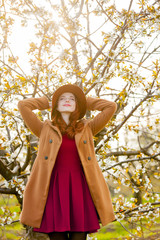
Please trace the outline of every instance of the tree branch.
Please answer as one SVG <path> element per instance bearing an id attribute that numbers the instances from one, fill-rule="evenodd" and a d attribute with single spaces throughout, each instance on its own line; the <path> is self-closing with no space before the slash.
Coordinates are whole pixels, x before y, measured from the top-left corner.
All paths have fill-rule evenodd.
<path id="1" fill-rule="evenodd" d="M 106 154 L 105 157 L 116 156 L 127 156 L 140 155 L 138 154 L 143 153 L 147 155 L 151 157 L 153 156 L 150 154 L 148 155 L 148 151 L 147 153 L 146 151 L 155 144 L 160 144 L 160 141 L 155 141 L 151 143 L 145 147 L 142 148 L 141 146 L 140 150 L 130 151 L 121 151 L 111 152 Z"/>
<path id="2" fill-rule="evenodd" d="M 0 158 L 0 173 L 3 177 L 4 178 L 7 180 L 13 179 L 12 178 L 13 176 L 17 174 L 13 174 L 13 173 L 4 163 Z"/>
<path id="3" fill-rule="evenodd" d="M 88 66 L 85 71 L 85 74 L 87 74 L 90 68 L 92 68 L 93 65 L 97 58 L 102 52 L 105 47 L 106 47 L 107 43 L 105 43 L 99 50 L 95 55 L 95 57 L 93 58 Z"/>
<path id="4" fill-rule="evenodd" d="M 144 212 L 148 211 L 151 209 L 144 210 L 140 210 L 141 207 L 141 209 L 147 207 L 148 207 L 148 206 L 144 204 L 145 205 L 138 206 L 134 208 L 122 211 L 120 211 L 125 213 L 123 214 L 128 214 L 134 211 L 138 211 L 137 210 L 140 212 Z M 160 205 L 160 202 L 153 202 L 155 203 L 150 203 L 151 206 Z M 151 208 L 152 211 L 156 209 L 154 207 L 152 210 Z"/>
<path id="5" fill-rule="evenodd" d="M 81 14 L 83 9 L 84 1 L 85 0 L 81 0 L 81 2 L 80 6 L 79 11 L 74 18 L 79 18 L 79 17 Z"/>
<path id="6" fill-rule="evenodd" d="M 133 114 L 143 102 L 145 102 L 147 99 L 152 97 L 152 94 L 151 96 L 150 92 L 141 100 L 140 101 L 130 112 L 125 118 L 112 132 L 112 136 L 118 132 L 120 129 Z M 103 145 L 102 143 L 96 150 L 96 154 L 98 152 Z M 104 143 L 108 141 L 111 137 L 111 136 L 108 136 L 104 141 Z"/>
<path id="7" fill-rule="evenodd" d="M 100 2 L 96 0 L 96 1 L 100 7 L 102 11 L 113 24 L 117 27 L 119 27 L 119 25 L 115 23 L 107 13 L 103 8 L 101 4 L 99 3 Z"/>
<path id="8" fill-rule="evenodd" d="M 144 161 L 150 159 L 154 159 L 157 161 L 159 161 L 160 163 L 160 159 L 157 159 L 156 160 L 155 158 L 160 155 L 160 153 L 157 153 L 157 154 L 147 157 L 143 157 L 132 159 L 125 160 L 117 163 L 103 170 L 106 171 L 120 165 L 125 164 L 131 162 L 140 161 Z"/>
<path id="9" fill-rule="evenodd" d="M 16 190 L 14 189 L 4 188 L 0 188 L 0 193 L 3 194 L 16 194 Z"/>

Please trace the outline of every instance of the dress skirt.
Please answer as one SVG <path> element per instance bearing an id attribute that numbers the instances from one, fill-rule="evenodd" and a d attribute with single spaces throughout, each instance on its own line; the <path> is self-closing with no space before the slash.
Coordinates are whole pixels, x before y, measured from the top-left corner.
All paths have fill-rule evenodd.
<path id="1" fill-rule="evenodd" d="M 47 200 L 40 228 L 34 228 L 33 230 L 37 232 L 49 233 L 52 232 L 86 232 L 90 233 L 95 232 L 100 228 L 97 213 L 89 191 L 89 189 L 85 177 L 74 139 L 67 138 L 67 135 L 63 135 L 63 138 L 61 146 L 57 156 L 56 162 L 52 172 Z"/>

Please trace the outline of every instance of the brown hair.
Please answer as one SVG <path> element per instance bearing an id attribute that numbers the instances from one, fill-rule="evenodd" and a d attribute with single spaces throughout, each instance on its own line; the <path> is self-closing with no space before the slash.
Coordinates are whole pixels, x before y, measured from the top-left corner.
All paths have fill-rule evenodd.
<path id="1" fill-rule="evenodd" d="M 78 132 L 82 131 L 84 124 L 82 120 L 78 120 L 80 115 L 79 106 L 79 105 L 76 98 L 76 107 L 75 111 L 70 114 L 69 121 L 70 121 L 69 125 L 66 124 L 62 117 L 60 112 L 56 109 L 53 117 L 52 120 L 52 124 L 58 127 L 61 133 L 63 134 L 67 134 L 69 138 L 74 138 L 75 134 Z M 55 109 L 57 108 L 57 104 L 56 102 L 56 107 Z"/>

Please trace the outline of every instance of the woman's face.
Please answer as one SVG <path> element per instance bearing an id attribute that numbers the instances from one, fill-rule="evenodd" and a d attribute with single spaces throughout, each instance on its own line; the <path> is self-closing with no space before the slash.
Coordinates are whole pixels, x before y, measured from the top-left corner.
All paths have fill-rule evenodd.
<path id="1" fill-rule="evenodd" d="M 58 104 L 57 109 L 60 113 L 70 113 L 75 111 L 76 107 L 76 100 L 74 94 L 70 93 L 71 92 L 66 92 L 61 95 L 60 96 L 58 100 Z"/>

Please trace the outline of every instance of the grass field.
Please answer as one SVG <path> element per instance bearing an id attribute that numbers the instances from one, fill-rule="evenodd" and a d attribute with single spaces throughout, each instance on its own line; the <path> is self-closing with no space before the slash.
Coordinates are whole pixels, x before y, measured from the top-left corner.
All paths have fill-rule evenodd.
<path id="1" fill-rule="evenodd" d="M 126 232 L 126 230 L 117 222 L 110 224 L 107 227 L 101 228 L 99 232 L 95 234 L 90 234 L 89 239 L 92 237 L 93 240 L 110 240 L 131 239 L 136 239 L 134 238 L 129 237 L 130 234 Z M 23 239 L 24 234 L 25 236 L 25 231 L 22 226 L 22 225 L 18 223 L 14 223 L 14 224 L 0 228 L 0 239 L 3 240 L 18 240 Z M 148 232 L 148 237 L 144 238 L 145 239 L 151 239 L 160 240 L 160 235 L 158 235 L 155 233 L 157 232 L 149 234 Z M 156 226 L 155 227 L 156 229 Z M 158 229 L 158 226 L 157 227 Z"/>
<path id="2" fill-rule="evenodd" d="M 115 240 L 126 239 L 126 240 L 133 239 L 137 239 L 135 238 L 131 238 L 130 234 L 123 228 L 119 222 L 113 222 L 102 228 L 96 233 L 92 234 L 90 234 L 88 238 L 90 239 L 97 240 Z M 10 213 L 11 218 L 13 213 L 14 212 L 18 213 L 14 216 L 13 216 L 12 220 L 16 220 L 19 218 L 20 208 L 15 197 L 11 197 L 2 195 L 0 197 L 0 222 L 3 218 L 3 221 L 6 213 Z M 13 223 L 13 224 L 2 226 L 0 228 L 0 239 L 3 240 L 14 240 L 14 239 L 18 240 L 22 239 L 25 234 L 25 230 L 21 224 L 19 223 Z M 160 227 L 160 219 L 159 217 L 159 221 L 152 226 L 151 231 L 153 232 L 149 232 L 147 229 L 144 233 L 145 238 L 142 239 L 151 239 L 160 240 L 160 236 L 156 235 L 158 234 L 157 232 Z M 122 223 L 125 227 L 127 229 L 134 234 L 134 230 L 124 221 L 122 221 Z M 1 207 L 5 209 L 2 210 Z"/>

